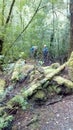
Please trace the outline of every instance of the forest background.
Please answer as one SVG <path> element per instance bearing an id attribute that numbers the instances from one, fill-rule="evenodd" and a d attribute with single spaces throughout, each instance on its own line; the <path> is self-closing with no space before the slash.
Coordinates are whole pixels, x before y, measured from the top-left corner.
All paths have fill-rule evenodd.
<path id="1" fill-rule="evenodd" d="M 4 54 L 4 61 L 7 62 L 12 62 L 18 59 L 22 55 L 23 58 L 25 59 L 30 56 L 30 47 L 33 45 L 37 45 L 39 49 L 38 50 L 39 54 L 41 55 L 43 45 L 45 44 L 48 46 L 50 58 L 54 60 L 54 61 L 58 59 L 59 61 L 62 59 L 61 63 L 62 62 L 66 59 L 68 55 L 72 50 L 71 51 L 72 48 L 70 44 L 71 43 L 70 40 L 71 39 L 70 34 L 70 24 L 71 18 L 70 6 L 73 2 L 68 0 L 44 0 L 20 0 L 12 0 L 4 1 L 6 0 L 1 0 L 0 3 L 0 52 L 3 56 Z"/>

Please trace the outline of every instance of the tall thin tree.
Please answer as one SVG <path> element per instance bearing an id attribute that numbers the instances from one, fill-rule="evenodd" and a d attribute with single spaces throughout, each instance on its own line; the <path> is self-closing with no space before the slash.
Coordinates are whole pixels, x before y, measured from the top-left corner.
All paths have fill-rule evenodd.
<path id="1" fill-rule="evenodd" d="M 11 15 L 13 8 L 15 1 L 16 0 L 13 0 L 10 8 L 8 16 L 6 20 L 6 25 L 9 23 Z"/>
<path id="2" fill-rule="evenodd" d="M 2 7 L 2 26 L 4 26 L 4 14 L 5 4 L 5 0 L 3 0 Z"/>
<path id="3" fill-rule="evenodd" d="M 73 0 L 70 0 L 70 46 L 69 55 L 73 50 Z"/>
<path id="4" fill-rule="evenodd" d="M 12 1 L 8 15 L 7 19 L 6 20 L 5 25 L 4 22 L 4 2 L 6 1 L 3 0 L 2 15 L 3 15 L 2 20 L 2 24 L 6 29 L 6 27 L 8 24 L 10 20 L 11 15 L 15 1 L 15 0 Z M 4 37 L 0 37 L 0 54 L 2 54 L 3 45 L 4 41 Z M 5 32 L 5 29 L 4 30 Z"/>

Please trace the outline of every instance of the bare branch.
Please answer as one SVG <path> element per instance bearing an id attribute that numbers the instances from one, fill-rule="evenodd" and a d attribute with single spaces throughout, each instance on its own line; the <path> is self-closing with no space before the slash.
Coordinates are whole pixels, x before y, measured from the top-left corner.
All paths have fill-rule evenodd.
<path id="1" fill-rule="evenodd" d="M 8 17 L 7 17 L 5 25 L 7 25 L 9 22 L 11 15 L 12 11 L 15 1 L 16 0 L 13 0 L 9 11 Z"/>

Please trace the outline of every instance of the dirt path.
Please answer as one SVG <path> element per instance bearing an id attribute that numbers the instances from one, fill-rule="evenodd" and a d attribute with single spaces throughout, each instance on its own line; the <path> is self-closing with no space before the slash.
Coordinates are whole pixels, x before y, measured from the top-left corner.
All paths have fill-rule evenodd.
<path id="1" fill-rule="evenodd" d="M 20 110 L 19 109 L 16 115 L 15 120 L 13 124 L 13 129 L 11 130 L 73 130 L 73 95 L 65 97 L 62 101 L 61 101 L 52 105 L 46 105 L 48 104 L 48 100 L 45 105 L 39 106 L 40 107 L 31 108 L 30 111 L 25 111 L 27 112 Z"/>

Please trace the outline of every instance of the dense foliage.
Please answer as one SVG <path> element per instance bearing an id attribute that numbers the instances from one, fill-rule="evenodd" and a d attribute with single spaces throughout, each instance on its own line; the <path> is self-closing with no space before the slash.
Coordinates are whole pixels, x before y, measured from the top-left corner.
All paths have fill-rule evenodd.
<path id="1" fill-rule="evenodd" d="M 24 52 L 24 58 L 27 58 L 29 55 L 29 51 L 31 46 L 34 45 L 38 45 L 40 54 L 43 46 L 43 44 L 47 44 L 51 57 L 56 58 L 61 57 L 59 56 L 67 54 L 69 46 L 69 5 L 68 1 L 54 0 L 49 0 L 51 1 L 45 0 L 29 0 L 31 1 L 25 0 L 15 0 L 15 2 L 13 6 L 12 11 L 10 15 L 10 19 L 9 19 L 8 23 L 6 23 L 11 6 L 12 0 L 7 1 L 3 0 L 1 0 L 0 5 L 0 28 L 0 39 L 3 39 L 4 42 L 3 45 L 2 53 L 5 55 L 5 59 L 11 61 L 15 60 L 19 58 L 19 54 L 20 52 Z"/>

